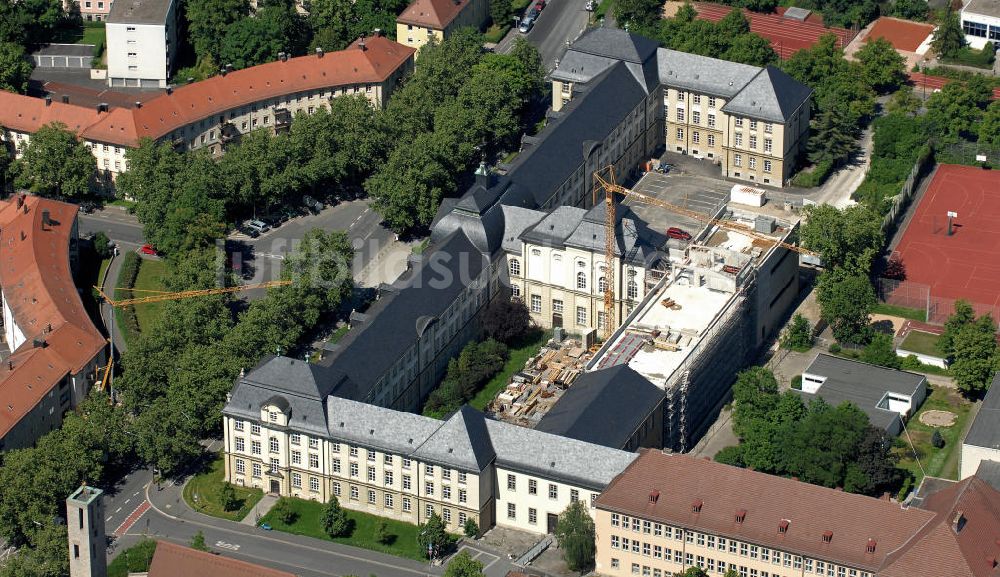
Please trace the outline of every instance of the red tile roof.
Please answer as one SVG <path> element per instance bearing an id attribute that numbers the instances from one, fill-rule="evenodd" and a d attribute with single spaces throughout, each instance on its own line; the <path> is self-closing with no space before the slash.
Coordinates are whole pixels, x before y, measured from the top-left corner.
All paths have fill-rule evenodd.
<path id="1" fill-rule="evenodd" d="M 81 372 L 104 348 L 106 341 L 90 319 L 84 308 L 72 276 L 69 254 L 70 239 L 75 232 L 77 206 L 28 195 L 20 207 L 17 201 L 0 204 L 0 280 L 4 301 L 26 341 L 14 351 L 8 362 L 0 365 L 0 437 L 4 436 L 65 376 Z M 42 211 L 48 211 L 52 223 L 43 227 Z M 44 347 L 35 347 L 34 340 L 44 341 Z"/>
<path id="2" fill-rule="evenodd" d="M 768 547 L 876 572 L 889 554 L 902 546 L 935 518 L 934 513 L 914 508 L 904 509 L 897 503 L 844 492 L 683 455 L 645 449 L 632 464 L 614 480 L 597 500 L 598 508 L 753 542 Z M 870 538 L 876 542 L 875 553 L 867 553 Z M 742 523 L 736 521 L 737 513 L 746 510 Z M 701 503 L 700 513 L 693 512 L 693 502 Z M 788 520 L 786 532 L 780 533 L 778 527 Z M 651 490 L 660 492 L 655 500 L 650 499 Z M 824 534 L 832 532 L 830 542 L 824 542 Z"/>
<path id="3" fill-rule="evenodd" d="M 271 98 L 334 86 L 383 82 L 414 56 L 415 50 L 379 36 L 365 39 L 365 50 L 356 42 L 344 50 L 325 54 L 304 56 L 259 65 L 183 86 L 145 102 L 141 108 L 112 108 L 110 112 L 98 113 L 96 109 L 54 101 L 47 107 L 44 100 L 0 91 L 0 125 L 22 132 L 32 133 L 49 122 L 61 121 L 82 138 L 118 145 L 136 147 L 142 137 L 159 139 L 177 129 L 235 108 Z"/>
<path id="4" fill-rule="evenodd" d="M 459 14 L 469 4 L 470 0 L 414 0 L 397 18 L 398 23 L 415 25 L 438 30 L 444 30 Z"/>
<path id="5" fill-rule="evenodd" d="M 935 514 L 934 521 L 917 534 L 906 548 L 889 559 L 886 568 L 879 573 L 880 577 L 910 577 L 916 575 L 954 575 L 984 577 L 1000 575 L 997 561 L 1000 557 L 1000 493 L 985 481 L 977 477 L 971 477 L 926 497 L 922 506 Z"/>
<path id="6" fill-rule="evenodd" d="M 148 573 L 148 577 L 296 577 L 294 574 L 200 551 L 161 540 L 157 542 L 156 549 Z"/>

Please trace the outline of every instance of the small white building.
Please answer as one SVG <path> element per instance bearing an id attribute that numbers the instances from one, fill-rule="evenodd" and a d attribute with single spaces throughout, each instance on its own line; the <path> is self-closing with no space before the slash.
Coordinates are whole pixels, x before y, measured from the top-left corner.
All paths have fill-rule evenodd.
<path id="1" fill-rule="evenodd" d="M 961 10 L 961 21 L 966 40 L 972 48 L 981 49 L 987 42 L 1000 43 L 1000 0 L 969 0 Z"/>
<path id="2" fill-rule="evenodd" d="M 987 461 L 1000 462 L 1000 373 L 996 373 L 991 386 L 985 397 L 972 425 L 963 441 L 960 463 L 960 480 L 975 475 L 982 462 Z"/>
<path id="3" fill-rule="evenodd" d="M 165 88 L 172 72 L 177 43 L 176 34 L 176 0 L 117 0 L 112 7 L 106 26 L 108 86 L 119 87 Z"/>

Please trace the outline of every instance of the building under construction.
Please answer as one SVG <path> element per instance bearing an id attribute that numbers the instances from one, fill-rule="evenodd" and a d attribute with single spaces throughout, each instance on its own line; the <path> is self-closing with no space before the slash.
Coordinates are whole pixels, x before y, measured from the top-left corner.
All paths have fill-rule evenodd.
<path id="1" fill-rule="evenodd" d="M 685 246 L 672 245 L 669 251 L 670 271 L 610 336 L 586 366 L 591 371 L 626 364 L 666 393 L 663 409 L 663 446 L 682 452 L 692 448 L 727 399 L 735 374 L 754 360 L 767 340 L 782 326 L 798 292 L 798 253 L 781 243 L 790 241 L 797 231 L 797 212 L 787 204 L 777 207 L 751 189 L 733 190 L 728 198 L 716 187 L 694 185 L 687 191 L 680 179 L 653 173 L 645 175 L 633 190 L 675 205 L 684 203 L 714 221 L 701 226 Z M 696 222 L 653 205 L 632 206 L 650 225 L 659 228 L 691 226 Z"/>

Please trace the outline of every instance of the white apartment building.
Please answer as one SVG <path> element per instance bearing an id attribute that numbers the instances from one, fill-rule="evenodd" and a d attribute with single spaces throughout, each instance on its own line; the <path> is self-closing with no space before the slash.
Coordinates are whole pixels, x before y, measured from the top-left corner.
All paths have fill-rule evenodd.
<path id="1" fill-rule="evenodd" d="M 173 71 L 173 65 L 177 47 L 176 28 L 176 0 L 115 0 L 106 22 L 107 61 L 108 67 L 108 85 L 114 87 L 164 88 Z"/>
<path id="2" fill-rule="evenodd" d="M 582 500 L 592 506 L 601 490 L 636 457 L 633 453 L 593 445 L 492 420 L 467 406 L 443 421 L 324 394 L 324 381 L 329 375 L 302 361 L 280 358 L 286 365 L 279 373 L 271 363 L 249 373 L 237 383 L 223 412 L 224 420 L 226 480 L 234 484 L 261 488 L 270 493 L 326 502 L 333 495 L 347 508 L 416 524 L 425 522 L 432 513 L 441 516 L 450 532 L 460 532 L 471 518 L 483 531 L 497 524 L 539 533 L 552 532 L 559 514 L 574 500 Z"/>
<path id="3" fill-rule="evenodd" d="M 969 0 L 963 7 L 961 11 L 961 21 L 966 40 L 972 48 L 981 49 L 985 46 L 987 42 L 992 42 L 996 46 L 1000 41 L 1000 3 L 996 0 Z"/>

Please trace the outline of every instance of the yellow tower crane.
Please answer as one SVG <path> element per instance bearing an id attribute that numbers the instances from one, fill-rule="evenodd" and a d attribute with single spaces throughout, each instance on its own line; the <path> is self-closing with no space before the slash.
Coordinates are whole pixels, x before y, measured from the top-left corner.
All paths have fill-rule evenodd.
<path id="1" fill-rule="evenodd" d="M 229 287 L 174 292 L 119 288 L 115 290 L 135 292 L 155 293 L 147 296 L 122 299 L 113 299 L 104 292 L 100 287 L 94 286 L 103 300 L 114 309 L 141 304 L 184 299 L 212 295 L 239 292 L 246 290 L 284 286 L 292 284 L 291 280 L 283 280 Z M 104 390 L 109 386 L 114 356 L 114 315 L 112 311 L 110 327 L 111 338 L 109 339 L 111 346 L 107 364 L 104 369 L 104 378 L 100 380 L 100 390 Z"/>
<path id="2" fill-rule="evenodd" d="M 767 235 L 757 232 L 746 226 L 728 220 L 713 218 L 707 215 L 662 200 L 625 187 L 616 183 L 614 167 L 608 166 L 594 172 L 593 203 L 597 203 L 599 193 L 603 192 L 605 199 L 605 260 L 607 285 L 604 295 L 605 320 L 603 337 L 608 338 L 616 328 L 614 318 L 614 301 L 615 273 L 612 264 L 615 257 L 615 241 L 616 217 L 615 194 L 623 195 L 626 200 L 633 200 L 660 207 L 703 223 L 739 233 L 750 237 L 764 244 L 772 246 L 776 245 L 799 253 L 818 256 L 815 252 L 796 245 L 777 240 Z"/>

